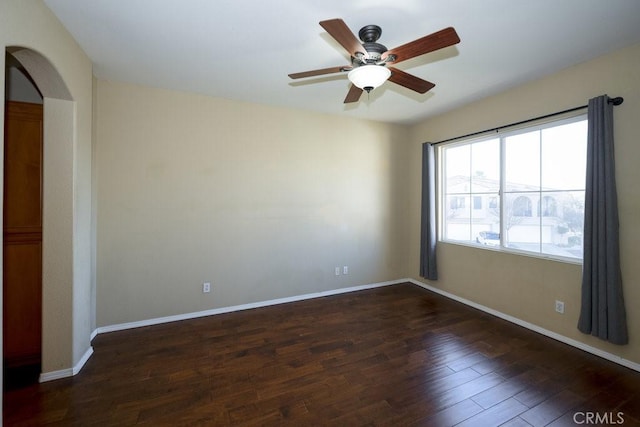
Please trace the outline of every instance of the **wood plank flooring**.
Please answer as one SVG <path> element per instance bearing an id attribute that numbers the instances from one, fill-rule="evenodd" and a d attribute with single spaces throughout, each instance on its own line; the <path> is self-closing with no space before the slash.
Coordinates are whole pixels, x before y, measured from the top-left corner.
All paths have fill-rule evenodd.
<path id="1" fill-rule="evenodd" d="M 590 413 L 598 413 L 601 426 L 605 416 L 611 425 L 640 426 L 640 374 L 409 284 L 399 285 L 203 318 L 99 335 L 93 342 L 95 352 L 82 371 L 75 377 L 8 391 L 4 396 L 4 426 L 62 425 L 87 426 L 165 425 L 194 426 L 218 425 L 445 426 L 560 426 L 585 425 Z"/>

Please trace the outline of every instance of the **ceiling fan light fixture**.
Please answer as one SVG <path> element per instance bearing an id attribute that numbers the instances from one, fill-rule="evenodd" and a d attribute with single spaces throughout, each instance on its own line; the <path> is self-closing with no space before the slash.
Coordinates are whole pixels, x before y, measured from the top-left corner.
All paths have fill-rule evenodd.
<path id="1" fill-rule="evenodd" d="M 384 66 L 371 64 L 369 65 L 363 65 L 353 69 L 348 74 L 348 78 L 355 86 L 368 92 L 382 85 L 391 75 L 391 71 Z"/>

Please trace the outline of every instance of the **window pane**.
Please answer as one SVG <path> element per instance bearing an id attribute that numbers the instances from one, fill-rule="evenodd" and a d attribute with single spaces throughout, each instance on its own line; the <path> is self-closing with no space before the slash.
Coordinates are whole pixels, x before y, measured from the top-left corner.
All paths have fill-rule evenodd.
<path id="1" fill-rule="evenodd" d="M 445 160 L 446 186 L 445 191 L 447 194 L 456 193 L 469 193 L 470 189 L 470 169 L 471 149 L 470 145 L 447 148 L 445 151 Z"/>
<path id="2" fill-rule="evenodd" d="M 538 193 L 510 193 L 505 196 L 506 197 L 504 212 L 505 245 L 510 248 L 535 252 L 540 252 L 540 221 L 538 216 L 535 212 L 533 206 L 537 206 L 538 200 Z"/>
<path id="3" fill-rule="evenodd" d="M 472 237 L 474 242 L 487 246 L 500 246 L 500 212 L 499 208 L 498 197 L 492 194 L 482 194 L 473 197 L 481 200 L 482 209 L 475 209 L 472 211 L 471 226 Z"/>
<path id="4" fill-rule="evenodd" d="M 445 237 L 450 240 L 464 241 L 468 242 L 471 241 L 471 230 L 470 226 L 471 214 L 471 205 L 473 204 L 467 202 L 466 197 L 465 196 L 448 196 L 446 202 Z"/>
<path id="5" fill-rule="evenodd" d="M 499 139 L 493 139 L 491 140 L 475 143 L 471 145 L 471 150 L 472 192 L 498 192 L 500 184 L 500 151 Z"/>
<path id="6" fill-rule="evenodd" d="M 587 132 L 587 121 L 585 120 L 542 130 L 542 184 L 543 189 L 554 190 L 579 190 L 584 189 L 586 176 L 586 154 Z"/>
<path id="7" fill-rule="evenodd" d="M 542 252 L 547 254 L 580 259 L 583 254 L 583 233 L 584 211 L 584 191 L 568 192 L 561 191 L 555 192 L 543 193 L 543 199 L 554 199 L 556 207 L 555 215 L 542 216 Z"/>
<path id="8" fill-rule="evenodd" d="M 539 190 L 540 182 L 540 131 L 535 131 L 508 137 L 507 136 L 505 144 L 505 177 L 506 191 L 514 191 Z"/>

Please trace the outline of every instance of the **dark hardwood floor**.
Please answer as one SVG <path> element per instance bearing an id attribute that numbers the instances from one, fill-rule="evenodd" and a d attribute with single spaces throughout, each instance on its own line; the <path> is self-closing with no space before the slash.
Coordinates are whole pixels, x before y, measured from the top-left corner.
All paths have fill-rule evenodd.
<path id="1" fill-rule="evenodd" d="M 7 391 L 4 396 L 3 425 L 75 425 L 80 426 L 135 425 L 215 425 L 454 426 L 557 426 L 588 425 L 589 420 L 606 425 L 640 426 L 640 374 L 409 284 L 400 285 L 161 325 L 99 335 L 94 341 L 94 354 L 77 377 Z"/>

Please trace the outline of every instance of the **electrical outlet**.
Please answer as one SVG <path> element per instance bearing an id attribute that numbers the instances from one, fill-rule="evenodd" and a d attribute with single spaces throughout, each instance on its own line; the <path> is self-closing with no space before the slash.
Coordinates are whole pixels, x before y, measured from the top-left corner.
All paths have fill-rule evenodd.
<path id="1" fill-rule="evenodd" d="M 338 276 L 340 275 L 340 269 L 339 267 L 335 267 L 335 275 Z"/>
<path id="2" fill-rule="evenodd" d="M 347 275 L 348 273 L 348 266 L 344 265 L 346 266 L 343 266 L 343 275 Z"/>
<path id="3" fill-rule="evenodd" d="M 209 282 L 205 282 L 204 284 L 203 282 L 202 292 L 205 293 L 209 293 L 211 290 L 211 284 Z"/>
<path id="4" fill-rule="evenodd" d="M 564 303 L 564 302 L 556 300 L 555 303 L 555 311 L 561 314 L 564 314 L 564 308 L 565 310 Z"/>

